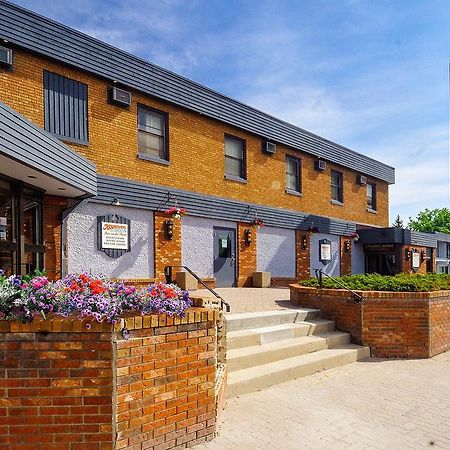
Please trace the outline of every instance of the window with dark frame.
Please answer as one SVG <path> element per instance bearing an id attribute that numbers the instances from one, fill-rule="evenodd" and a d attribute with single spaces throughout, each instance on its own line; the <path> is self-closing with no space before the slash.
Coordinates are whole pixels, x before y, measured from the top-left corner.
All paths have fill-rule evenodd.
<path id="1" fill-rule="evenodd" d="M 287 192 L 301 193 L 301 160 L 297 158 L 290 156 L 286 156 L 286 188 Z"/>
<path id="2" fill-rule="evenodd" d="M 87 84 L 44 70 L 43 76 L 44 82 L 44 124 L 45 130 L 64 140 L 79 143 L 88 143 L 88 88 Z"/>
<path id="3" fill-rule="evenodd" d="M 376 185 L 373 183 L 367 183 L 367 207 L 369 210 L 376 211 Z"/>
<path id="4" fill-rule="evenodd" d="M 331 170 L 331 199 L 336 202 L 343 203 L 343 173 L 335 170 Z"/>
<path id="5" fill-rule="evenodd" d="M 225 138 L 225 176 L 228 176 L 232 178 L 246 179 L 246 173 L 245 160 L 246 154 L 245 141 L 241 139 L 226 135 Z"/>
<path id="6" fill-rule="evenodd" d="M 446 243 L 446 259 L 450 259 L 450 243 Z"/>
<path id="7" fill-rule="evenodd" d="M 168 117 L 166 113 L 142 106 L 138 106 L 138 154 L 142 157 L 151 159 L 169 161 L 167 133 L 168 126 Z"/>

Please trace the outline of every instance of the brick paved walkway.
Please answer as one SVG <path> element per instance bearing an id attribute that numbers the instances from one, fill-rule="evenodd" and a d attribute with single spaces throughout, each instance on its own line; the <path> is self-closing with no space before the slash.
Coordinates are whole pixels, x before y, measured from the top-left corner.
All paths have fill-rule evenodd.
<path id="1" fill-rule="evenodd" d="M 213 441 L 194 447 L 200 449 L 317 449 L 405 449 L 440 448 L 450 449 L 450 351 L 428 360 L 379 360 L 371 359 L 313 375 L 228 401 L 227 409 L 223 412 L 219 434 Z"/>

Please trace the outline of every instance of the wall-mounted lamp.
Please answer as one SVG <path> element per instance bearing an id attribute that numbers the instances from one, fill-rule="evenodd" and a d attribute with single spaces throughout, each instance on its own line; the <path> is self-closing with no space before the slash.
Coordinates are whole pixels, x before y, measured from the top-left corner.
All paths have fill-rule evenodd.
<path id="1" fill-rule="evenodd" d="M 112 202 L 111 204 L 115 206 L 120 206 L 121 204 L 118 198 L 116 197 L 115 197 Z"/>
<path id="2" fill-rule="evenodd" d="M 306 250 L 307 248 L 307 237 L 304 235 L 302 235 L 301 240 L 301 248 L 302 250 Z"/>
<path id="3" fill-rule="evenodd" d="M 423 250 L 422 249 L 421 254 L 422 259 L 425 259 L 426 257 L 426 252 L 427 251 Z"/>
<path id="4" fill-rule="evenodd" d="M 351 241 L 347 239 L 347 240 L 344 241 L 344 252 L 346 253 L 350 253 L 351 249 Z"/>
<path id="5" fill-rule="evenodd" d="M 410 257 L 411 250 L 409 248 L 405 248 L 405 259 L 409 259 Z"/>
<path id="6" fill-rule="evenodd" d="M 250 246 L 252 242 L 252 230 L 250 228 L 246 228 L 244 232 L 245 245 Z"/>
<path id="7" fill-rule="evenodd" d="M 166 239 L 169 240 L 173 240 L 174 234 L 174 224 L 172 220 L 167 220 L 165 221 L 164 222 L 164 234 Z"/>

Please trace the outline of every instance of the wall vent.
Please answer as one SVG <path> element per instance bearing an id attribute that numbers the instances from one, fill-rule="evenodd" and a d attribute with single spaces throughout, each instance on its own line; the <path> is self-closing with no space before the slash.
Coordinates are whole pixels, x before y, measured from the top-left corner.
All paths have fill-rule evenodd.
<path id="1" fill-rule="evenodd" d="M 13 51 L 12 49 L 1 46 L 0 47 L 0 65 L 4 67 L 12 67 L 13 63 Z"/>
<path id="2" fill-rule="evenodd" d="M 111 87 L 109 91 L 109 98 L 110 102 L 121 106 L 127 107 L 131 105 L 131 93 L 122 89 L 120 89 L 116 87 Z"/>

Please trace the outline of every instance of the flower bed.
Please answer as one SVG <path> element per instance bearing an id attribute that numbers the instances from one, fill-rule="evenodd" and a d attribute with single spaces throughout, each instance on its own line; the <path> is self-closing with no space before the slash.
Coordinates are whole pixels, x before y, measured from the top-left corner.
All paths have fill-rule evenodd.
<path id="1" fill-rule="evenodd" d="M 444 290 L 450 290 L 450 275 L 446 274 L 437 274 L 431 273 L 426 275 L 416 274 L 400 274 L 393 276 L 384 276 L 376 274 L 355 275 L 340 277 L 335 278 L 351 290 L 370 291 L 413 292 L 426 292 Z M 334 278 L 323 277 L 322 282 L 322 288 L 341 289 L 342 285 L 332 279 Z M 313 287 L 320 287 L 317 278 L 306 279 L 299 281 L 299 285 Z"/>
<path id="2" fill-rule="evenodd" d="M 187 308 L 192 307 L 192 302 L 187 291 L 183 291 L 173 284 L 156 283 L 139 290 L 132 286 L 129 286 L 86 273 L 78 274 L 70 274 L 60 280 L 51 282 L 42 274 L 38 273 L 34 275 L 5 277 L 4 272 L 0 270 L 0 320 L 15 320 L 23 322 L 31 322 L 36 315 L 41 315 L 45 318 L 46 314 L 53 313 L 65 317 L 75 313 L 80 320 L 87 319 L 100 322 L 116 323 L 125 312 L 148 314 L 152 313 L 183 316 Z"/>

